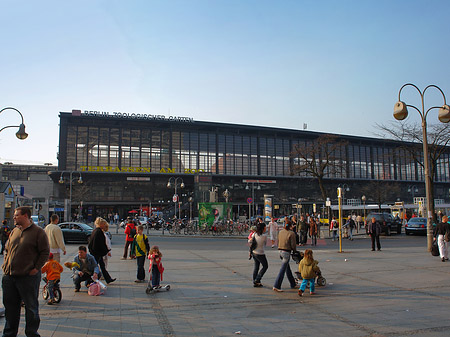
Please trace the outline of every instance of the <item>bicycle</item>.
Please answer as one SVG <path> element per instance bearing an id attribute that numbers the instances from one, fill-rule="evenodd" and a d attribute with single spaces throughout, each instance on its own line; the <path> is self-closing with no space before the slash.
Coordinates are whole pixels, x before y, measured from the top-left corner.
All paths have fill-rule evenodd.
<path id="1" fill-rule="evenodd" d="M 53 290 L 54 298 L 55 303 L 60 303 L 62 298 L 62 293 L 59 286 L 60 280 L 58 280 L 60 279 L 56 280 L 53 286 Z M 42 296 L 44 300 L 48 300 L 50 296 L 50 294 L 48 288 L 48 284 L 49 280 L 45 277 L 41 279 L 46 283 L 43 288 L 42 291 Z"/>

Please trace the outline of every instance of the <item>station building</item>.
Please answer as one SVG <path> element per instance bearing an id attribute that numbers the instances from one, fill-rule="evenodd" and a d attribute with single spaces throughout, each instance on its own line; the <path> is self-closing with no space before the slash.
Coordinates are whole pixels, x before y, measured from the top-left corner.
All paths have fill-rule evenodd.
<path id="1" fill-rule="evenodd" d="M 303 160 L 293 152 L 297 145 L 307 144 L 323 134 L 304 130 L 198 121 L 185 117 L 74 110 L 60 113 L 60 139 L 58 157 L 58 169 L 51 172 L 50 176 L 55 183 L 60 182 L 60 197 L 71 200 L 72 214 L 82 213 L 84 217 L 104 215 L 118 212 L 122 219 L 131 210 L 146 207 L 160 210 L 170 209 L 177 200 L 185 216 L 191 199 L 194 211 L 198 202 L 218 201 L 225 202 L 226 196 L 233 205 L 234 216 L 263 214 L 264 195 L 273 195 L 274 215 L 291 214 L 293 205 L 300 202 L 304 212 L 321 211 L 325 205 L 316 178 L 294 168 Z M 393 192 L 391 196 L 385 196 L 383 202 L 411 201 L 416 197 L 425 196 L 424 175 L 423 168 L 408 156 L 400 143 L 392 140 L 342 135 L 335 135 L 346 143 L 338 149 L 341 169 L 328 171 L 324 178 L 332 202 L 336 203 L 336 188 L 342 185 L 345 189 L 344 203 L 349 204 L 361 204 L 361 195 L 367 195 L 367 203 L 377 202 L 376 197 L 367 187 L 375 183 Z M 437 167 L 435 179 L 435 198 L 448 203 L 450 182 L 449 150 L 442 155 Z M 83 183 L 78 185 L 81 176 Z M 168 187 L 169 180 L 173 183 Z"/>

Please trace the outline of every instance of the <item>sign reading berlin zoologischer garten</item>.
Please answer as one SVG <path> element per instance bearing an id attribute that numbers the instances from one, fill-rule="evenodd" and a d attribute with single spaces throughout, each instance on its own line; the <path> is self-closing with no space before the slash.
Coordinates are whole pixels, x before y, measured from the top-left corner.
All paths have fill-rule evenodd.
<path id="1" fill-rule="evenodd" d="M 148 114 L 133 113 L 119 112 L 115 112 L 91 110 L 84 110 L 83 112 L 80 110 L 72 110 L 72 116 L 83 117 L 81 116 L 96 117 L 112 118 L 129 119 L 133 119 L 156 120 L 164 121 L 183 122 L 187 122 L 191 123 L 194 122 L 193 118 L 189 117 L 175 116 L 171 116 Z"/>
<path id="2" fill-rule="evenodd" d="M 103 166 L 80 166 L 80 171 L 85 172 L 96 172 L 119 173 L 150 173 L 155 172 L 149 167 L 127 167 L 121 166 L 123 167 Z M 184 169 L 178 172 L 172 168 L 161 168 L 157 173 L 168 173 L 173 174 L 178 173 L 191 174 L 202 173 L 206 173 L 206 171 L 202 169 Z"/>

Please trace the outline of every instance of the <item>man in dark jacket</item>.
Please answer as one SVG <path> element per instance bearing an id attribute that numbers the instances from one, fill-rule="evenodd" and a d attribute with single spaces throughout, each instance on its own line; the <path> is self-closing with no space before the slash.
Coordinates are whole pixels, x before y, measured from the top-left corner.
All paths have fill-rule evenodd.
<path id="1" fill-rule="evenodd" d="M 100 267 L 102 273 L 105 280 L 108 284 L 113 282 L 117 279 L 111 277 L 106 268 L 103 258 L 105 256 L 108 254 L 109 250 L 107 246 L 104 231 L 106 228 L 107 223 L 105 219 L 101 218 L 97 218 L 95 222 L 96 227 L 93 231 L 91 235 L 88 247 L 91 255 L 94 257 Z"/>
<path id="2" fill-rule="evenodd" d="M 300 234 L 300 245 L 306 245 L 308 232 L 309 226 L 309 224 L 305 221 L 305 217 L 302 215 L 300 218 L 299 225 L 298 223 Z"/>
<path id="3" fill-rule="evenodd" d="M 18 207 L 14 213 L 14 223 L 16 227 L 12 231 L 7 242 L 5 249 L 6 253 L 2 267 L 3 271 L 2 285 L 3 293 L 3 303 L 5 307 L 5 326 L 3 332 L 3 336 L 17 336 L 20 321 L 21 303 L 25 303 L 25 334 L 28 336 L 40 337 L 38 331 L 40 323 L 38 297 L 41 278 L 41 269 L 48 259 L 50 250 L 47 236 L 42 228 L 34 224 L 31 220 L 31 212 L 29 207 Z"/>
<path id="4" fill-rule="evenodd" d="M 380 235 L 381 227 L 379 223 L 377 222 L 375 217 L 372 217 L 371 222 L 368 226 L 368 233 L 370 234 L 372 246 L 372 251 L 375 251 L 375 240 L 376 242 L 378 251 L 382 250 L 381 249 L 380 238 L 379 240 Z"/>
<path id="5" fill-rule="evenodd" d="M 442 222 L 436 225 L 435 229 L 434 230 L 434 240 L 437 240 L 440 255 L 442 262 L 444 262 L 449 259 L 448 258 L 448 243 L 445 239 L 445 234 L 450 231 L 450 226 L 448 222 L 448 218 L 445 214 L 442 218 Z"/>

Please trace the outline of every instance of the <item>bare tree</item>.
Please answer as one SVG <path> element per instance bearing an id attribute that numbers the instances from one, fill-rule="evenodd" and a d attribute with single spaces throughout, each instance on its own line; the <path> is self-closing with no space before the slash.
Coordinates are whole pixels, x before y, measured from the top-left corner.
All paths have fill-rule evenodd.
<path id="1" fill-rule="evenodd" d="M 324 185 L 324 178 L 329 177 L 340 177 L 345 176 L 346 165 L 345 160 L 345 147 L 348 143 L 337 136 L 338 135 L 327 134 L 317 137 L 316 139 L 295 145 L 294 149 L 291 154 L 291 158 L 294 160 L 293 173 L 313 177 L 317 179 L 323 200 L 326 201 L 328 193 Z"/>
<path id="2" fill-rule="evenodd" d="M 400 191 L 400 187 L 399 184 L 392 183 L 392 181 L 388 181 L 374 180 L 364 185 L 361 190 L 367 197 L 368 201 L 372 200 L 374 202 L 378 205 L 380 211 L 382 210 L 381 205 L 389 201 L 395 200 L 398 195 Z"/>
<path id="3" fill-rule="evenodd" d="M 387 124 L 376 124 L 377 129 L 381 132 L 376 134 L 383 137 L 387 136 L 395 140 L 403 142 L 404 143 L 398 147 L 405 151 L 412 160 L 413 160 L 424 169 L 423 150 L 423 135 L 421 125 L 417 123 L 399 122 L 392 122 Z M 450 127 L 446 124 L 440 123 L 428 125 L 427 136 L 430 168 L 431 195 L 431 199 L 434 200 L 434 182 L 437 177 L 437 170 L 440 157 L 448 150 L 447 147 L 450 142 Z M 434 202 L 432 202 L 432 209 L 431 211 L 434 215 Z"/>

